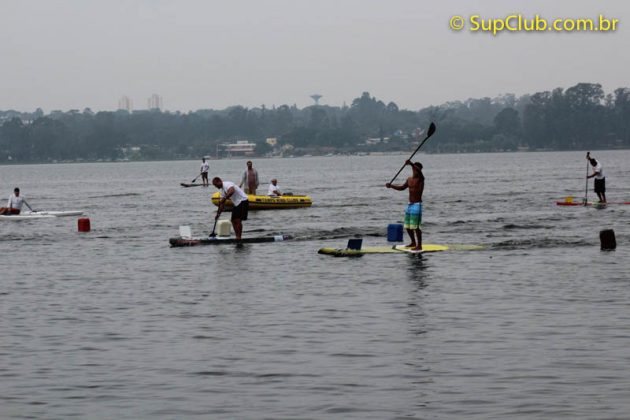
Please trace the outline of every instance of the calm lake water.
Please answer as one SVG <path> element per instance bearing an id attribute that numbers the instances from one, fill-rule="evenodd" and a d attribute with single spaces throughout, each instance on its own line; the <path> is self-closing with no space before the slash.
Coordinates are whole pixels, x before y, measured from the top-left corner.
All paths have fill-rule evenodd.
<path id="1" fill-rule="evenodd" d="M 339 157 L 253 160 L 263 180 L 278 177 L 280 190 L 312 195 L 313 208 L 251 213 L 244 230 L 247 237 L 286 233 L 299 238 L 290 242 L 173 249 L 167 243 L 185 223 L 200 235 L 211 231 L 214 208 L 208 200 L 214 188 L 179 188 L 179 182 L 190 182 L 197 172 L 200 161 L 0 166 L 0 193 L 4 200 L 17 185 L 34 208 L 49 210 L 84 210 L 92 221 L 91 233 L 78 233 L 76 218 L 0 223 L 0 418 L 181 419 L 199 418 L 252 419 L 382 419 L 629 418 L 630 407 L 630 206 L 610 206 L 606 209 L 557 207 L 553 202 L 568 195 L 584 197 L 585 153 L 544 153 L 419 155 L 425 167 L 424 243 L 486 245 L 486 250 L 412 255 L 371 255 L 351 259 L 317 255 L 320 246 L 344 247 L 350 237 L 364 237 L 364 245 L 386 245 L 386 225 L 402 220 L 407 194 L 383 188 L 404 161 L 404 156 Z M 592 152 L 605 166 L 609 201 L 630 201 L 630 151 Z M 246 160 L 211 161 L 211 175 L 238 182 Z M 613 252 L 599 251 L 599 230 L 614 228 L 619 248 Z"/>

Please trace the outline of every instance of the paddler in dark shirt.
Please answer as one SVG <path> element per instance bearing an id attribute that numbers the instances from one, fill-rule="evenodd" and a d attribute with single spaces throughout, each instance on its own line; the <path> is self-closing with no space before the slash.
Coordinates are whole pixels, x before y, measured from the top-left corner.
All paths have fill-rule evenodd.
<path id="1" fill-rule="evenodd" d="M 400 185 L 396 185 L 388 183 L 384 186 L 400 191 L 409 188 L 409 203 L 405 211 L 404 226 L 408 233 L 411 239 L 411 243 L 406 246 L 416 251 L 422 250 L 422 234 L 421 230 L 422 212 L 422 196 L 424 188 L 424 176 L 422 172 L 423 165 L 419 162 L 413 163 L 409 160 L 404 163 L 411 166 L 414 174 L 406 180 L 404 184 Z"/>

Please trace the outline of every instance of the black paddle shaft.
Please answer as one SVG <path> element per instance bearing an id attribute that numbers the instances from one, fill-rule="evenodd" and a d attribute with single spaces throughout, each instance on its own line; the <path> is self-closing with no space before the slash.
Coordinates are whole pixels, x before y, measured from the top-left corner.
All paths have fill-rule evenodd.
<path id="1" fill-rule="evenodd" d="M 586 157 L 587 161 L 586 166 L 586 175 L 585 196 L 583 202 L 583 203 L 586 207 L 587 203 L 588 187 L 588 169 L 590 154 L 590 152 L 587 152 L 587 156 Z"/>
<path id="2" fill-rule="evenodd" d="M 425 138 L 407 160 L 411 160 L 413 157 L 420 149 L 423 145 L 434 133 L 436 129 L 436 125 L 432 122 L 429 127 L 427 134 Z M 407 163 L 405 163 L 392 179 L 390 182 L 390 184 L 394 182 L 394 181 L 397 177 L 402 171 L 405 167 Z"/>
<path id="3" fill-rule="evenodd" d="M 216 236 L 215 231 L 215 230 L 220 213 L 215 217 L 214 226 L 213 224 L 212 234 L 211 232 L 210 237 L 212 237 Z"/>

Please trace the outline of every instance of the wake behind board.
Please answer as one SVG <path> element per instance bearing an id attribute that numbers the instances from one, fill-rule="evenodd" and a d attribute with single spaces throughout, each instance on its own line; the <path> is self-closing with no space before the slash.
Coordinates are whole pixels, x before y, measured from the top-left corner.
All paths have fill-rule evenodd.
<path id="1" fill-rule="evenodd" d="M 483 246 L 473 245 L 449 245 L 423 244 L 422 251 L 415 251 L 410 248 L 401 245 L 373 247 L 364 247 L 360 249 L 351 249 L 347 248 L 343 249 L 337 248 L 322 248 L 317 252 L 320 254 L 341 257 L 359 256 L 369 254 L 421 254 L 429 252 L 455 251 L 472 250 L 480 250 L 484 248 Z"/>

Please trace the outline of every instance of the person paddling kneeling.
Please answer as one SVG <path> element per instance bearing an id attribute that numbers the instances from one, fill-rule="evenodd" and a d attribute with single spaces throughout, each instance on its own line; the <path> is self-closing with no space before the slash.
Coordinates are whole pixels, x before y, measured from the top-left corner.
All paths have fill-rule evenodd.
<path id="1" fill-rule="evenodd" d="M 20 196 L 20 189 L 16 187 L 13 194 L 9 197 L 7 207 L 0 208 L 0 215 L 19 215 L 21 211 L 22 205 L 24 204 L 32 211 L 32 209 L 23 197 Z"/>

